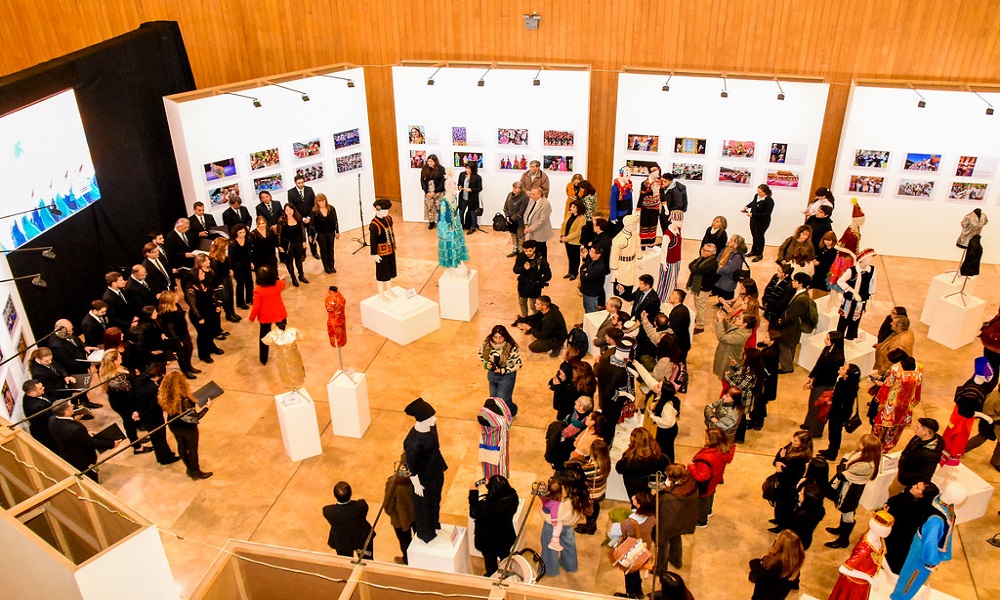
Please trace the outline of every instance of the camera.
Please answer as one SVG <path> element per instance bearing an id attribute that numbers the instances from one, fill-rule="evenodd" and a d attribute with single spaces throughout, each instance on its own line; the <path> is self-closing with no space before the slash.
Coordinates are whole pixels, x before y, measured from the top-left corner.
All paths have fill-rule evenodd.
<path id="1" fill-rule="evenodd" d="M 487 480 L 484 478 L 475 482 L 475 486 L 477 487 L 481 486 L 485 484 Z"/>

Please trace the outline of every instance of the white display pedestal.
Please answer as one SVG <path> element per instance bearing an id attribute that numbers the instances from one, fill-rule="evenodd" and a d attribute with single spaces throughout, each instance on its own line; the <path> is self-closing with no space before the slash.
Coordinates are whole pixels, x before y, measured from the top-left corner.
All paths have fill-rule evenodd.
<path id="1" fill-rule="evenodd" d="M 607 478 L 607 484 L 606 497 L 610 499 L 631 502 L 625 487 L 622 475 L 617 472 L 615 468 L 616 464 L 628 446 L 632 430 L 642 425 L 644 417 L 642 413 L 637 411 L 636 415 L 617 426 L 612 446 L 610 450 L 610 456 L 612 464 L 610 473 Z"/>
<path id="2" fill-rule="evenodd" d="M 874 367 L 875 355 L 875 350 L 873 346 L 877 338 L 871 334 L 865 333 L 863 338 L 859 340 L 845 340 L 844 348 L 846 362 L 856 364 L 863 375 L 870 373 Z M 813 368 L 825 345 L 826 331 L 801 337 L 801 347 L 797 361 L 798 365 L 809 371 Z M 858 336 L 862 334 L 861 329 Z"/>
<path id="3" fill-rule="evenodd" d="M 962 295 L 956 294 L 938 299 L 933 310 L 933 317 L 926 337 L 953 350 L 960 348 L 976 340 L 981 327 L 986 305 L 984 300 L 970 295 L 967 288 L 963 303 Z"/>
<path id="4" fill-rule="evenodd" d="M 474 543 L 475 537 L 475 525 L 476 521 L 470 516 L 468 519 L 468 537 L 471 541 L 469 544 L 469 552 L 471 556 L 482 557 L 482 553 L 476 548 Z M 513 524 L 515 532 L 519 530 L 527 516 L 525 510 L 526 504 L 525 499 L 520 498 L 518 508 L 513 518 Z M 519 549 L 515 548 L 512 550 L 516 551 Z"/>
<path id="5" fill-rule="evenodd" d="M 585 314 L 583 320 L 583 329 L 588 337 L 588 352 L 595 357 L 600 356 L 600 349 L 593 344 L 593 340 L 596 338 L 598 330 L 607 318 L 608 314 L 607 311 L 598 311 Z"/>
<path id="6" fill-rule="evenodd" d="M 443 524 L 436 538 L 429 543 L 424 542 L 415 536 L 407 549 L 408 566 L 442 572 L 466 574 L 470 573 L 469 546 L 468 530 L 463 527 Z"/>
<path id="7" fill-rule="evenodd" d="M 956 508 L 956 525 L 979 518 L 985 515 L 994 491 L 994 487 L 987 482 L 962 463 L 955 467 L 939 467 L 933 476 L 932 480 L 942 491 L 948 483 L 955 482 L 962 484 L 968 492 L 968 497 L 965 503 Z"/>
<path id="8" fill-rule="evenodd" d="M 419 295 L 406 299 L 406 290 L 397 286 L 392 288 L 397 298 L 391 301 L 380 300 L 377 294 L 361 301 L 361 320 L 363 326 L 401 345 L 406 345 L 440 328 L 440 317 L 437 303 Z"/>
<path id="9" fill-rule="evenodd" d="M 895 479 L 898 471 L 897 466 L 901 450 L 883 456 L 879 473 L 875 480 L 868 482 L 859 501 L 860 505 L 873 512 L 882 508 L 889 496 L 889 487 Z"/>
<path id="10" fill-rule="evenodd" d="M 638 263 L 638 274 L 650 274 L 653 278 L 653 289 L 655 290 L 658 284 L 659 267 L 662 255 L 662 251 L 660 247 L 653 247 L 643 251 L 643 254 Z"/>
<path id="11" fill-rule="evenodd" d="M 305 389 L 301 389 L 274 396 L 284 448 L 292 461 L 296 462 L 322 453 L 317 418 L 313 401 Z"/>
<path id="12" fill-rule="evenodd" d="M 817 327 L 814 333 L 827 332 L 836 329 L 840 318 L 839 310 L 839 305 L 826 310 L 822 308 L 826 303 L 825 298 L 821 298 L 818 303 L 818 322 Z"/>
<path id="13" fill-rule="evenodd" d="M 871 589 L 868 596 L 868 600 L 889 600 L 892 593 L 898 580 L 898 576 L 891 574 L 884 567 L 875 575 L 874 579 L 878 585 L 877 588 Z M 916 600 L 960 600 L 955 597 L 924 585 L 916 593 L 913 597 Z M 802 596 L 803 600 L 807 596 Z M 933 575 L 930 580 L 933 581 Z"/>
<path id="14" fill-rule="evenodd" d="M 327 385 L 327 389 L 331 422 L 334 436 L 362 438 L 371 422 L 371 416 L 367 388 L 366 375 L 362 373 L 355 373 L 353 381 L 345 372 L 338 370 Z"/>
<path id="15" fill-rule="evenodd" d="M 955 279 L 955 271 L 943 273 L 932 278 L 924 303 L 919 321 L 929 326 L 933 323 L 938 300 L 944 296 L 961 290 L 964 278 L 960 276 Z M 965 289 L 966 294 L 973 294 L 975 289 L 976 278 L 970 278 Z M 952 284 L 952 279 L 956 280 Z"/>
<path id="16" fill-rule="evenodd" d="M 479 298 L 478 270 L 470 270 L 467 277 L 457 273 L 455 269 L 447 269 L 439 280 L 440 317 L 444 319 L 464 321 L 469 322 L 478 310 Z"/>

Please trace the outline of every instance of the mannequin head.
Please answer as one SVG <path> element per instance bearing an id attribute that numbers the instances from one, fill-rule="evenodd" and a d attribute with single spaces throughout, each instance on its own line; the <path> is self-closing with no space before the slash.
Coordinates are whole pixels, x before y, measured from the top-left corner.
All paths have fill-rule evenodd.
<path id="1" fill-rule="evenodd" d="M 885 510 L 878 510 L 869 521 L 869 532 L 880 538 L 885 538 L 891 531 L 894 521 L 894 517 Z"/>
<path id="2" fill-rule="evenodd" d="M 448 196 L 456 196 L 458 191 L 457 181 L 452 177 L 448 176 L 445 182 L 445 191 Z"/>
<path id="3" fill-rule="evenodd" d="M 421 398 L 417 398 L 405 407 L 404 412 L 414 418 L 416 422 L 413 428 L 420 432 L 427 432 L 436 424 L 436 411 L 432 406 Z"/>
<path id="4" fill-rule="evenodd" d="M 376 210 L 376 216 L 380 218 L 387 216 L 391 207 L 391 202 L 386 199 L 377 199 L 373 205 Z"/>
<path id="5" fill-rule="evenodd" d="M 865 221 L 865 216 L 858 202 L 857 198 L 852 198 L 851 201 L 853 206 L 852 213 L 852 226 L 859 228 L 863 226 Z"/>
<path id="6" fill-rule="evenodd" d="M 860 253 L 858 255 L 857 263 L 860 270 L 865 271 L 870 267 L 872 261 L 875 256 L 875 251 L 870 248 L 864 250 Z"/>

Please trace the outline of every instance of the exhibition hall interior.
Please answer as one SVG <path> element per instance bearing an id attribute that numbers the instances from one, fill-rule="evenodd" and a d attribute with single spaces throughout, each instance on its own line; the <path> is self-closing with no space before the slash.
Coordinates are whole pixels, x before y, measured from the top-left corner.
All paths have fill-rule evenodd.
<path id="1" fill-rule="evenodd" d="M 992 568 L 1000 558 L 1000 391 L 1000 244 L 989 217 L 1000 213 L 1000 16 L 989 0 L 812 3 L 656 0 L 347 2 L 125 0 L 105 5 L 10 1 L 0 22 L 0 311 L 0 594 L 5 598 L 426 598 L 967 599 L 1000 597 Z"/>

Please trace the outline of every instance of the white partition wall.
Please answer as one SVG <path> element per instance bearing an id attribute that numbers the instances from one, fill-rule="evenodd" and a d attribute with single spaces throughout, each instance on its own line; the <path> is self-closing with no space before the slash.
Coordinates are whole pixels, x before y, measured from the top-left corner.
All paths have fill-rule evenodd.
<path id="1" fill-rule="evenodd" d="M 575 172 L 597 183 L 602 177 L 587 172 L 590 79 L 589 71 L 545 69 L 538 76 L 540 85 L 532 85 L 537 69 L 494 69 L 484 76 L 485 68 L 442 68 L 434 77 L 434 85 L 426 85 L 435 68 L 396 66 L 393 73 L 403 217 L 407 221 L 423 221 L 423 195 L 419 180 L 419 166 L 427 155 L 436 154 L 446 168 L 451 168 L 456 175 L 465 167 L 456 167 L 456 153 L 461 166 L 470 153 L 482 158 L 483 191 L 481 197 L 484 210 L 481 225 L 488 226 L 493 215 L 500 210 L 513 182 L 518 180 L 525 169 L 518 168 L 521 161 L 538 160 L 548 167 L 553 225 L 558 226 L 562 222 L 565 203 L 565 187 Z M 527 133 L 525 144 L 500 143 L 518 138 L 517 130 Z M 410 131 L 417 128 L 414 140 L 411 144 Z M 476 85 L 483 76 L 484 86 Z"/>
<path id="2" fill-rule="evenodd" d="M 666 92 L 662 91 L 667 76 L 624 73 L 619 78 L 613 172 L 594 181 L 600 196 L 606 199 L 620 167 L 629 163 L 641 173 L 632 175 L 635 199 L 650 162 L 658 163 L 663 173 L 673 171 L 688 188 L 689 203 L 683 236 L 698 240 L 716 215 L 726 215 L 730 232 L 743 235 L 750 244 L 748 219 L 739 212 L 749 202 L 759 184 L 769 183 L 776 205 L 766 239 L 769 245 L 779 245 L 803 220 L 802 211 L 807 203 L 826 104 L 828 85 L 821 83 L 781 82 L 785 100 L 778 100 L 779 86 L 772 80 L 726 79 L 727 98 L 722 98 L 723 82 L 719 77 L 673 76 Z"/>
<path id="3" fill-rule="evenodd" d="M 926 107 L 917 107 L 920 98 L 915 90 L 858 86 L 853 89 L 843 130 L 832 190 L 838 199 L 856 196 L 866 215 L 866 222 L 862 232 L 862 246 L 871 247 L 881 254 L 960 261 L 962 252 L 956 245 L 962 217 L 977 207 L 1000 216 L 996 208 L 1000 194 L 1000 116 L 986 114 L 987 103 L 969 92 L 937 91 L 918 91 L 925 100 Z M 983 263 L 1000 263 L 1000 245 L 991 242 L 991 228 L 997 224 L 989 224 L 983 233 Z M 847 223 L 848 214 L 844 210 L 835 221 L 838 233 Z M 1000 104 L 1000 94 L 982 94 L 983 98 L 995 105 Z"/>
<path id="4" fill-rule="evenodd" d="M 244 90 L 237 93 L 260 100 L 261 108 L 255 108 L 251 99 L 226 94 L 190 99 L 191 94 L 167 97 L 164 101 L 186 204 L 190 213 L 193 202 L 201 200 L 221 224 L 220 214 L 228 207 L 226 198 L 236 189 L 253 217 L 259 188 L 271 188 L 273 199 L 284 204 L 297 172 L 302 172 L 316 193 L 325 193 L 337 210 L 341 231 L 358 227 L 373 216 L 374 189 L 365 82 L 362 68 L 333 72 L 339 79 L 317 76 L 282 82 L 283 86 L 305 92 L 310 100 L 305 103 L 299 93 L 273 86 Z M 359 212 L 359 181 L 364 220 Z M 346 79 L 353 81 L 355 87 L 348 87 Z"/>

